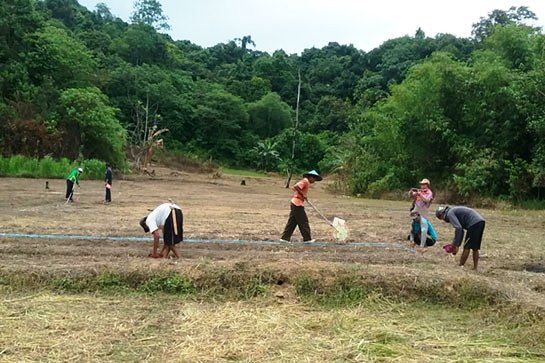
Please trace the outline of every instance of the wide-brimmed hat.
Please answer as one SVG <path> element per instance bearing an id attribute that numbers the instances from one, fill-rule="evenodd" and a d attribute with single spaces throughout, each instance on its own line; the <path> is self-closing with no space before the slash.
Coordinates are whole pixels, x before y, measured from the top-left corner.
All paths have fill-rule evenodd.
<path id="1" fill-rule="evenodd" d="M 82 173 L 83 172 L 83 168 L 79 167 L 78 170 L 78 172 Z"/>
<path id="2" fill-rule="evenodd" d="M 418 183 L 421 184 L 427 184 L 428 186 L 432 184 L 430 183 L 429 179 L 425 178 L 423 179 Z"/>
<path id="3" fill-rule="evenodd" d="M 303 174 L 304 177 L 312 177 L 317 181 L 322 181 L 323 179 L 318 173 L 316 170 L 312 170 L 307 173 Z"/>

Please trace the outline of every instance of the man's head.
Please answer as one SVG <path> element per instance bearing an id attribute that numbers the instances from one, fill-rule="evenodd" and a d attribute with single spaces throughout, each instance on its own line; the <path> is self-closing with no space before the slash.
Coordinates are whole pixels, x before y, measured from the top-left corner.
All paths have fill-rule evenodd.
<path id="1" fill-rule="evenodd" d="M 150 230 L 146 223 L 147 216 L 143 218 L 142 218 L 139 223 L 140 225 L 143 229 L 145 233 L 149 233 Z"/>
<path id="2" fill-rule="evenodd" d="M 420 222 L 421 218 L 421 216 L 419 212 L 417 211 L 411 211 L 410 216 L 413 221 L 415 221 Z"/>
<path id="3" fill-rule="evenodd" d="M 320 181 L 324 179 L 318 174 L 319 173 L 315 170 L 313 170 L 309 172 L 304 174 L 303 176 L 308 179 L 311 184 L 317 181 Z"/>
<path id="4" fill-rule="evenodd" d="M 83 173 L 83 170 L 80 166 L 78 169 L 78 173 L 80 174 Z"/>
<path id="5" fill-rule="evenodd" d="M 438 219 L 443 220 L 445 219 L 445 217 L 448 207 L 444 206 L 441 206 L 436 209 L 435 214 Z"/>

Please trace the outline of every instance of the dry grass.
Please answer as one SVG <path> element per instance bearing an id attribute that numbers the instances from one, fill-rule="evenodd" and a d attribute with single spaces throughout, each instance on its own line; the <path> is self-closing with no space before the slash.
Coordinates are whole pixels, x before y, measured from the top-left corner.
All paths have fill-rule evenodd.
<path id="1" fill-rule="evenodd" d="M 514 362 L 519 361 L 539 361 L 545 359 L 544 350 L 526 348 L 515 342 L 512 334 L 500 325 L 482 321 L 476 313 L 455 309 L 445 309 L 433 306 L 399 304 L 377 297 L 370 296 L 358 306 L 350 308 L 329 309 L 293 303 L 278 303 L 265 299 L 237 302 L 209 303 L 184 301 L 170 296 L 136 296 L 66 295 L 41 293 L 34 295 L 2 295 L 0 341 L 2 348 L 0 359 L 7 361 L 174 361 L 201 362 L 234 361 L 256 362 L 381 361 L 426 362 L 480 361 Z"/>
<path id="2" fill-rule="evenodd" d="M 145 259 L 150 246 L 142 243 L 64 240 L 0 240 L 0 361 L 229 361 L 390 361 L 409 362 L 464 361 L 545 361 L 543 315 L 545 308 L 545 273 L 540 272 L 545 263 L 545 211 L 480 210 L 488 220 L 483 248 L 488 257 L 482 260 L 480 271 L 473 272 L 456 267 L 455 260 L 436 246 L 423 257 L 397 249 L 358 248 L 347 250 L 333 246 L 318 248 L 266 246 L 182 245 L 182 259 L 176 262 Z M 288 214 L 290 193 L 279 178 L 246 178 L 247 187 L 240 186 L 240 177 L 224 176 L 216 180 L 210 176 L 155 168 L 158 176 L 153 180 L 137 175 L 128 180 L 115 181 L 112 205 L 101 205 L 103 189 L 101 182 L 83 181 L 80 204 L 64 206 L 63 181 L 49 181 L 53 189 L 46 193 L 43 180 L 0 178 L 0 232 L 58 233 L 104 235 L 143 235 L 137 222 L 149 209 L 171 197 L 184 208 L 186 236 L 192 238 L 247 239 L 278 239 Z M 311 189 L 310 196 L 329 217 L 338 216 L 348 220 L 351 241 L 399 243 L 404 240 L 408 227 L 408 202 L 369 200 L 330 195 L 322 182 Z M 137 288 L 118 294 L 91 284 L 106 273 L 149 278 L 171 271 L 194 280 L 197 292 L 189 298 L 178 295 L 148 295 Z M 270 273 L 286 282 L 281 288 L 268 281 L 257 281 L 258 294 L 239 292 L 226 299 L 220 295 L 257 273 Z M 68 282 L 89 281 L 96 294 L 82 293 L 74 295 L 57 294 L 64 277 Z M 330 228 L 309 210 L 314 237 L 324 241 L 331 240 Z M 438 221 L 435 225 L 442 243 L 450 240 L 454 231 Z M 279 288 L 283 295 L 281 299 L 272 297 Z M 172 336 L 174 349 L 166 344 Z"/>

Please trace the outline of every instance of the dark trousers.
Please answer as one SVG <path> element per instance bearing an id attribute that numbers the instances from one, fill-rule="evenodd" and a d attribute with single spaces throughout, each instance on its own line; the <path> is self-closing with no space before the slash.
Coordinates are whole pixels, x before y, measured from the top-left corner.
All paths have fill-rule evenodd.
<path id="1" fill-rule="evenodd" d="M 311 232 L 307 216 L 305 210 L 303 206 L 296 206 L 293 204 L 291 204 L 291 209 L 289 217 L 282 236 L 281 238 L 284 240 L 289 241 L 296 227 L 298 226 L 301 233 L 304 241 L 308 241 L 312 239 L 311 236 Z"/>
<path id="2" fill-rule="evenodd" d="M 66 194 L 65 198 L 67 199 L 70 198 L 71 202 L 73 198 L 73 194 L 74 182 L 67 180 L 67 185 Z"/>
<path id="3" fill-rule="evenodd" d="M 173 207 L 169 216 L 166 220 L 163 229 L 163 239 L 165 244 L 171 246 L 180 243 L 183 239 L 183 214 L 181 210 Z M 173 219 L 176 218 L 176 221 Z"/>
<path id="4" fill-rule="evenodd" d="M 111 202 L 111 189 L 107 188 L 105 188 L 106 190 L 105 201 L 107 202 Z"/>
<path id="5" fill-rule="evenodd" d="M 464 249 L 480 250 L 484 231 L 485 227 L 485 221 L 481 221 L 470 227 L 468 229 L 465 236 Z"/>
<path id="6" fill-rule="evenodd" d="M 416 244 L 420 245 L 421 244 L 421 240 L 420 235 L 421 234 L 411 233 L 413 236 L 413 240 Z M 431 238 L 432 237 L 427 236 L 425 246 L 428 247 L 432 246 L 437 242 Z M 410 239 L 410 236 L 407 238 Z"/>

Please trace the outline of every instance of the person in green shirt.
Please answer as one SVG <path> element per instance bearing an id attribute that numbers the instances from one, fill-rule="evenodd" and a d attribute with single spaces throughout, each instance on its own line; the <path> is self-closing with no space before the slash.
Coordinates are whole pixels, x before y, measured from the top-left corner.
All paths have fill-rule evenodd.
<path id="1" fill-rule="evenodd" d="M 80 167 L 76 168 L 74 168 L 69 174 L 67 177 L 67 181 L 66 198 L 68 202 L 68 199 L 71 203 L 73 200 L 73 194 L 74 184 L 78 184 L 78 188 L 80 186 L 79 181 L 80 176 L 83 171 L 84 170 Z"/>

